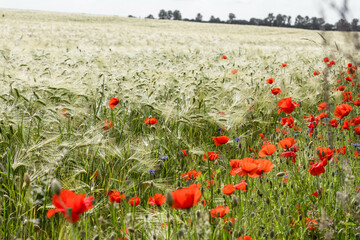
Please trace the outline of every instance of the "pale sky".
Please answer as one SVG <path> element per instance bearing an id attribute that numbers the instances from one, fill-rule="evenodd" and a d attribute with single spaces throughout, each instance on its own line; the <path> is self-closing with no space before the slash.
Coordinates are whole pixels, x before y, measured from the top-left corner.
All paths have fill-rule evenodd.
<path id="1" fill-rule="evenodd" d="M 339 5 L 345 0 L 0 0 L 0 8 L 41 10 L 48 11 L 98 14 L 124 16 L 133 15 L 137 17 L 145 17 L 151 13 L 157 19 L 160 9 L 171 10 L 180 10 L 183 18 L 195 18 L 196 14 L 200 12 L 203 16 L 203 20 L 209 20 L 211 15 L 218 17 L 222 20 L 227 20 L 230 12 L 234 13 L 237 19 L 243 19 L 248 20 L 252 17 L 264 19 L 270 13 L 278 14 L 279 13 L 292 16 L 292 23 L 294 23 L 295 17 L 299 14 L 303 16 L 315 17 L 321 17 L 324 15 L 327 22 L 332 23 L 336 22 L 340 17 L 335 11 L 330 8 L 330 2 L 334 2 Z M 360 18 L 360 0 L 348 0 L 348 4 L 350 13 L 348 20 L 355 18 Z"/>

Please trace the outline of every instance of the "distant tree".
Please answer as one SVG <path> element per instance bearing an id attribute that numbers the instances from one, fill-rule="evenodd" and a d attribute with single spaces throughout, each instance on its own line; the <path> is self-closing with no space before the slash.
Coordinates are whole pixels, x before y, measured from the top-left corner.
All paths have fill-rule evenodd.
<path id="1" fill-rule="evenodd" d="M 221 22 L 220 18 L 216 18 L 212 15 L 210 18 L 209 22 L 214 23 L 220 23 Z"/>
<path id="2" fill-rule="evenodd" d="M 342 31 L 350 31 L 351 29 L 351 24 L 349 22 L 348 23 L 346 19 L 340 19 L 335 25 L 337 30 Z"/>
<path id="3" fill-rule="evenodd" d="M 173 16 L 173 12 L 170 10 L 168 10 L 167 13 L 167 19 L 170 20 L 171 20 Z"/>
<path id="4" fill-rule="evenodd" d="M 327 23 L 325 23 L 323 27 L 323 29 L 327 31 L 334 30 L 335 26 L 331 24 Z"/>
<path id="5" fill-rule="evenodd" d="M 229 19 L 230 23 L 233 22 L 233 21 L 236 17 L 234 13 L 229 13 Z"/>
<path id="6" fill-rule="evenodd" d="M 354 31 L 360 30 L 359 25 L 358 27 L 359 19 L 356 19 L 356 18 L 352 20 L 351 25 L 351 30 Z"/>
<path id="7" fill-rule="evenodd" d="M 273 23 L 274 26 L 284 26 L 286 21 L 286 15 L 284 15 L 278 14 L 275 19 Z"/>
<path id="8" fill-rule="evenodd" d="M 198 13 L 195 19 L 195 21 L 200 22 L 202 22 L 203 17 L 201 13 Z"/>
<path id="9" fill-rule="evenodd" d="M 291 19 L 292 17 L 291 16 L 287 16 L 287 26 L 291 26 Z"/>
<path id="10" fill-rule="evenodd" d="M 274 22 L 275 18 L 273 14 L 274 13 L 270 13 L 267 15 L 269 16 L 264 19 L 264 24 L 268 26 L 272 26 Z"/>
<path id="11" fill-rule="evenodd" d="M 264 21 L 262 19 L 252 18 L 251 18 L 249 22 L 250 25 L 264 25 Z"/>
<path id="12" fill-rule="evenodd" d="M 167 19 L 167 12 L 163 9 L 161 9 L 158 15 L 159 17 L 159 19 Z"/>
<path id="13" fill-rule="evenodd" d="M 128 18 L 134 18 L 136 17 L 132 15 L 128 15 Z"/>
<path id="14" fill-rule="evenodd" d="M 150 14 L 145 18 L 150 19 L 154 19 L 154 16 L 151 14 Z"/>
<path id="15" fill-rule="evenodd" d="M 176 20 L 181 20 L 182 18 L 181 12 L 179 10 L 175 10 L 173 13 L 173 19 Z"/>
<path id="16" fill-rule="evenodd" d="M 303 17 L 300 15 L 298 15 L 295 20 L 295 22 L 294 26 L 298 28 L 304 28 L 305 26 L 305 21 L 304 17 Z"/>

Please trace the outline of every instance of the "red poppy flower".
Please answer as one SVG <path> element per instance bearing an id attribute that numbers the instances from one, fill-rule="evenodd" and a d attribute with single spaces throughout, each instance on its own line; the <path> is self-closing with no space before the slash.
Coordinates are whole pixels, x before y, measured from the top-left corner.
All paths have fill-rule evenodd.
<path id="1" fill-rule="evenodd" d="M 252 240 L 252 238 L 250 236 L 246 235 L 242 236 L 241 236 L 236 240 Z"/>
<path id="2" fill-rule="evenodd" d="M 317 108 L 319 110 L 323 110 L 328 109 L 328 103 L 327 102 L 323 102 L 319 104 Z"/>
<path id="3" fill-rule="evenodd" d="M 187 209 L 192 207 L 193 206 L 197 205 L 198 201 L 199 202 L 202 195 L 201 190 L 200 191 L 201 184 L 193 184 L 189 186 L 190 187 L 180 189 L 172 192 L 173 202 L 172 208 L 179 209 Z"/>
<path id="4" fill-rule="evenodd" d="M 275 79 L 274 81 L 274 78 L 271 78 L 267 79 L 267 84 L 271 84 L 274 83 Z"/>
<path id="5" fill-rule="evenodd" d="M 207 160 L 212 161 L 218 158 L 219 154 L 212 151 L 209 151 L 207 155 L 205 154 L 203 155 L 203 159 L 205 160 L 209 159 Z"/>
<path id="6" fill-rule="evenodd" d="M 293 138 L 289 137 L 283 139 L 278 143 L 279 147 L 280 147 L 284 149 L 288 149 L 292 147 L 295 144 L 295 140 Z"/>
<path id="7" fill-rule="evenodd" d="M 225 55 L 220 58 L 222 59 L 227 59 L 227 57 Z"/>
<path id="8" fill-rule="evenodd" d="M 102 129 L 104 130 L 108 130 L 113 126 L 112 122 L 105 120 L 103 121 L 103 125 Z"/>
<path id="9" fill-rule="evenodd" d="M 164 204 L 166 200 L 166 197 L 162 194 L 155 194 L 154 197 L 150 196 L 148 202 L 149 205 L 155 205 L 160 206 Z"/>
<path id="10" fill-rule="evenodd" d="M 321 73 L 318 71 L 314 71 L 313 74 L 315 76 L 319 75 Z"/>
<path id="11" fill-rule="evenodd" d="M 319 116 L 318 114 L 316 118 L 319 120 L 325 118 L 327 118 L 328 113 L 324 112 L 320 113 Z"/>
<path id="12" fill-rule="evenodd" d="M 356 125 L 360 124 L 360 116 L 358 116 L 354 118 L 350 121 L 350 125 Z"/>
<path id="13" fill-rule="evenodd" d="M 280 100 L 277 105 L 281 108 L 277 111 L 277 112 L 279 115 L 281 111 L 283 111 L 288 114 L 292 113 L 297 105 L 298 106 L 300 105 L 295 102 L 291 102 L 292 97 L 288 97 L 290 98 L 285 98 Z"/>
<path id="14" fill-rule="evenodd" d="M 115 108 L 118 103 L 119 103 L 119 99 L 118 98 L 114 98 L 112 97 L 109 102 L 109 106 L 111 109 Z"/>
<path id="15" fill-rule="evenodd" d="M 334 149 L 336 153 L 342 153 L 344 155 L 346 151 L 346 146 L 344 146 L 338 149 L 334 148 L 336 149 Z"/>
<path id="16" fill-rule="evenodd" d="M 229 137 L 225 136 L 221 136 L 217 137 L 212 137 L 212 139 L 213 139 L 216 146 L 220 146 L 227 143 L 229 141 Z"/>
<path id="17" fill-rule="evenodd" d="M 354 100 L 354 105 L 359 106 L 360 106 L 360 100 L 356 100 L 355 102 Z"/>
<path id="18" fill-rule="evenodd" d="M 200 172 L 195 171 L 197 170 L 193 170 L 191 171 L 190 171 L 186 173 L 181 174 L 181 178 L 186 181 L 187 180 L 197 180 L 195 179 L 199 176 L 202 176 L 202 173 Z"/>
<path id="19" fill-rule="evenodd" d="M 326 57 L 322 60 L 325 62 L 329 62 L 330 61 L 328 57 Z"/>
<path id="20" fill-rule="evenodd" d="M 265 139 L 265 135 L 262 133 L 260 133 L 259 136 L 261 139 Z"/>
<path id="21" fill-rule="evenodd" d="M 130 205 L 134 206 L 138 206 L 140 202 L 140 197 L 132 197 L 128 202 Z"/>
<path id="22" fill-rule="evenodd" d="M 354 128 L 355 133 L 358 135 L 360 135 L 360 125 L 358 125 L 358 126 Z"/>
<path id="23" fill-rule="evenodd" d="M 347 86 L 338 86 L 338 90 L 340 91 L 344 91 L 346 87 Z"/>
<path id="24" fill-rule="evenodd" d="M 336 64 L 335 61 L 331 61 L 328 65 L 328 67 L 330 67 Z"/>
<path id="25" fill-rule="evenodd" d="M 282 92 L 281 91 L 279 88 L 273 88 L 272 90 L 271 88 L 271 93 L 274 95 L 276 95 Z"/>
<path id="26" fill-rule="evenodd" d="M 338 127 L 338 121 L 335 119 L 331 119 L 330 122 L 330 126 L 333 127 Z"/>
<path id="27" fill-rule="evenodd" d="M 309 171 L 311 175 L 316 176 L 320 175 L 320 174 L 325 172 L 324 166 L 327 164 L 324 165 L 324 162 L 327 160 L 321 161 L 323 162 L 313 164 L 309 170 L 307 171 Z"/>
<path id="28" fill-rule="evenodd" d="M 272 170 L 274 166 L 272 162 L 266 159 L 259 159 L 255 160 L 251 158 L 244 158 L 244 159 L 236 161 L 236 159 L 231 160 L 230 165 L 234 168 L 230 171 L 231 176 L 232 175 L 236 174 L 240 176 L 245 176 L 247 175 L 252 178 L 256 178 L 257 177 L 262 176 L 262 174 L 268 172 Z M 240 168 L 235 168 L 232 166 L 236 166 L 236 165 L 240 166 Z"/>
<path id="29" fill-rule="evenodd" d="M 92 208 L 93 204 L 94 197 L 92 196 L 88 197 L 84 194 L 77 194 L 70 190 L 62 189 L 59 195 L 55 194 L 53 196 L 53 205 L 57 208 L 48 210 L 46 214 L 48 218 L 52 217 L 55 213 L 60 212 L 64 215 L 65 218 L 68 222 L 73 223 L 78 222 L 80 214 Z"/>
<path id="30" fill-rule="evenodd" d="M 282 119 L 280 123 L 282 124 L 280 125 L 285 125 L 287 123 L 289 128 L 295 127 L 294 126 L 294 120 L 290 115 L 289 117 L 283 118 Z"/>
<path id="31" fill-rule="evenodd" d="M 321 195 L 321 191 L 320 194 L 318 190 L 316 191 L 312 194 L 312 195 L 316 197 L 317 198 L 319 198 Z"/>
<path id="32" fill-rule="evenodd" d="M 232 73 L 233 75 L 239 72 L 238 71 L 238 70 L 235 69 L 231 71 L 231 75 Z"/>
<path id="33" fill-rule="evenodd" d="M 287 63 L 283 63 L 282 66 L 283 68 L 287 66 Z"/>
<path id="34" fill-rule="evenodd" d="M 318 222 L 316 220 L 308 218 L 305 218 L 305 223 L 308 230 L 311 230 L 309 231 L 316 229 L 314 228 L 318 228 L 317 227 Z"/>
<path id="35" fill-rule="evenodd" d="M 122 199 L 125 199 L 125 195 L 123 193 L 121 196 L 120 192 L 116 191 L 117 190 L 111 189 L 113 190 L 108 193 L 110 202 L 115 202 L 120 203 L 124 200 Z"/>
<path id="36" fill-rule="evenodd" d="M 181 150 L 181 151 L 185 157 L 186 155 L 187 157 L 187 150 Z"/>
<path id="37" fill-rule="evenodd" d="M 318 155 L 320 159 L 320 160 L 324 161 L 322 160 L 329 160 L 331 159 L 333 155 L 333 151 L 330 149 L 326 147 L 316 147 L 317 152 L 318 150 Z M 325 166 L 327 163 L 326 161 L 326 163 Z"/>
<path id="38" fill-rule="evenodd" d="M 290 157 L 292 158 L 292 162 L 295 163 L 296 161 L 296 156 L 297 156 L 295 152 L 287 151 L 288 152 L 284 152 L 280 154 L 280 157 L 285 157 L 290 158 Z"/>
<path id="39" fill-rule="evenodd" d="M 276 151 L 276 146 L 272 144 L 268 143 L 267 143 L 262 146 L 260 151 L 259 152 L 259 157 L 263 157 L 271 155 Z"/>
<path id="40" fill-rule="evenodd" d="M 349 115 L 349 114 L 352 110 L 353 109 L 350 105 L 346 104 L 343 104 L 336 106 L 334 114 L 336 118 L 342 119 L 348 115 Z"/>
<path id="41" fill-rule="evenodd" d="M 66 113 L 66 109 L 62 109 L 60 113 L 60 114 L 66 118 L 70 118 L 70 115 Z"/>
<path id="42" fill-rule="evenodd" d="M 146 118 L 144 121 L 145 124 L 150 125 L 156 124 L 158 121 L 156 118 Z"/>
<path id="43" fill-rule="evenodd" d="M 216 217 L 224 217 L 225 215 L 225 214 L 229 213 L 229 208 L 227 205 L 226 207 L 222 206 L 219 206 L 214 209 L 211 209 L 210 214 L 211 212 L 211 217 L 215 218 Z"/>
<path id="44" fill-rule="evenodd" d="M 225 185 L 222 190 L 224 194 L 229 195 L 233 194 L 235 191 L 235 187 L 231 184 L 227 184 L 229 185 Z"/>
<path id="45" fill-rule="evenodd" d="M 235 185 L 234 186 L 235 189 L 242 190 L 243 191 L 247 191 L 247 184 L 244 179 L 243 181 Z"/>
<path id="46" fill-rule="evenodd" d="M 341 131 L 345 130 L 343 129 L 350 130 L 349 127 L 349 121 L 347 120 L 345 120 L 341 126 L 342 127 Z"/>
<path id="47" fill-rule="evenodd" d="M 351 82 L 352 80 L 352 78 L 348 76 L 348 77 L 345 78 L 345 80 Z"/>

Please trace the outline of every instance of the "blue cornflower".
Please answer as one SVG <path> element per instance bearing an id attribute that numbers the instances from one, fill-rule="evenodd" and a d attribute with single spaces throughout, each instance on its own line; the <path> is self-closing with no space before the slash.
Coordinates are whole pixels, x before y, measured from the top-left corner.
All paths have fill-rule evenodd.
<path id="1" fill-rule="evenodd" d="M 164 156 L 160 156 L 161 161 L 162 160 L 165 160 L 169 157 L 165 155 Z"/>
<path id="2" fill-rule="evenodd" d="M 241 141 L 240 140 L 240 138 L 235 138 L 234 140 L 237 142 Z"/>
<path id="3" fill-rule="evenodd" d="M 148 170 L 147 172 L 154 176 L 155 174 L 155 169 L 151 170 Z"/>
<path id="4" fill-rule="evenodd" d="M 311 88 L 306 89 L 309 91 L 311 91 Z"/>

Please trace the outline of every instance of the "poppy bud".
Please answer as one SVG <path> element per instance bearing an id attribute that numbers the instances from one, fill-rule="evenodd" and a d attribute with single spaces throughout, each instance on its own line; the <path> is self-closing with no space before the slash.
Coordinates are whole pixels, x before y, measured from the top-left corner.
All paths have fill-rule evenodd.
<path id="1" fill-rule="evenodd" d="M 275 175 L 278 177 L 282 177 L 287 173 L 283 172 L 280 172 Z"/>
<path id="2" fill-rule="evenodd" d="M 201 216 L 201 211 L 199 210 L 196 211 L 196 215 L 199 219 Z"/>
<path id="3" fill-rule="evenodd" d="M 169 206 L 172 206 L 174 202 L 172 195 L 172 193 L 171 192 L 167 192 L 166 197 L 166 201 Z"/>
<path id="4" fill-rule="evenodd" d="M 266 202 L 269 206 L 270 203 L 270 200 L 271 199 L 267 198 L 266 201 Z"/>
<path id="5" fill-rule="evenodd" d="M 181 239 L 184 235 L 184 230 L 182 229 L 178 231 L 178 234 Z"/>
<path id="6" fill-rule="evenodd" d="M 268 233 L 264 233 L 263 236 L 266 240 L 268 236 Z"/>
<path id="7" fill-rule="evenodd" d="M 51 184 L 51 189 L 53 193 L 59 195 L 61 191 L 62 187 L 60 182 L 58 180 L 54 179 L 53 180 Z"/>
<path id="8" fill-rule="evenodd" d="M 36 224 L 34 224 L 34 229 L 36 232 L 40 230 L 40 227 Z"/>
<path id="9" fill-rule="evenodd" d="M 251 217 L 254 217 L 255 215 L 255 213 L 253 211 L 251 214 Z"/>
<path id="10" fill-rule="evenodd" d="M 80 234 L 81 238 L 85 238 L 86 236 L 86 232 L 85 231 L 81 231 Z"/>
<path id="11" fill-rule="evenodd" d="M 153 238 L 153 240 L 156 240 L 157 238 L 157 237 L 154 233 Z"/>
<path id="12" fill-rule="evenodd" d="M 172 219 L 170 219 L 170 224 L 171 226 L 174 222 L 174 220 Z"/>
<path id="13" fill-rule="evenodd" d="M 283 207 L 280 207 L 280 211 L 281 215 L 284 215 L 285 212 Z"/>
<path id="14" fill-rule="evenodd" d="M 275 234 L 272 230 L 270 233 L 270 237 L 272 240 L 275 236 Z"/>
<path id="15" fill-rule="evenodd" d="M 128 231 L 131 233 L 134 233 L 135 231 L 136 230 L 132 227 L 128 227 Z"/>
<path id="16" fill-rule="evenodd" d="M 232 197 L 232 207 L 237 207 L 238 205 L 238 199 L 234 194 Z"/>

